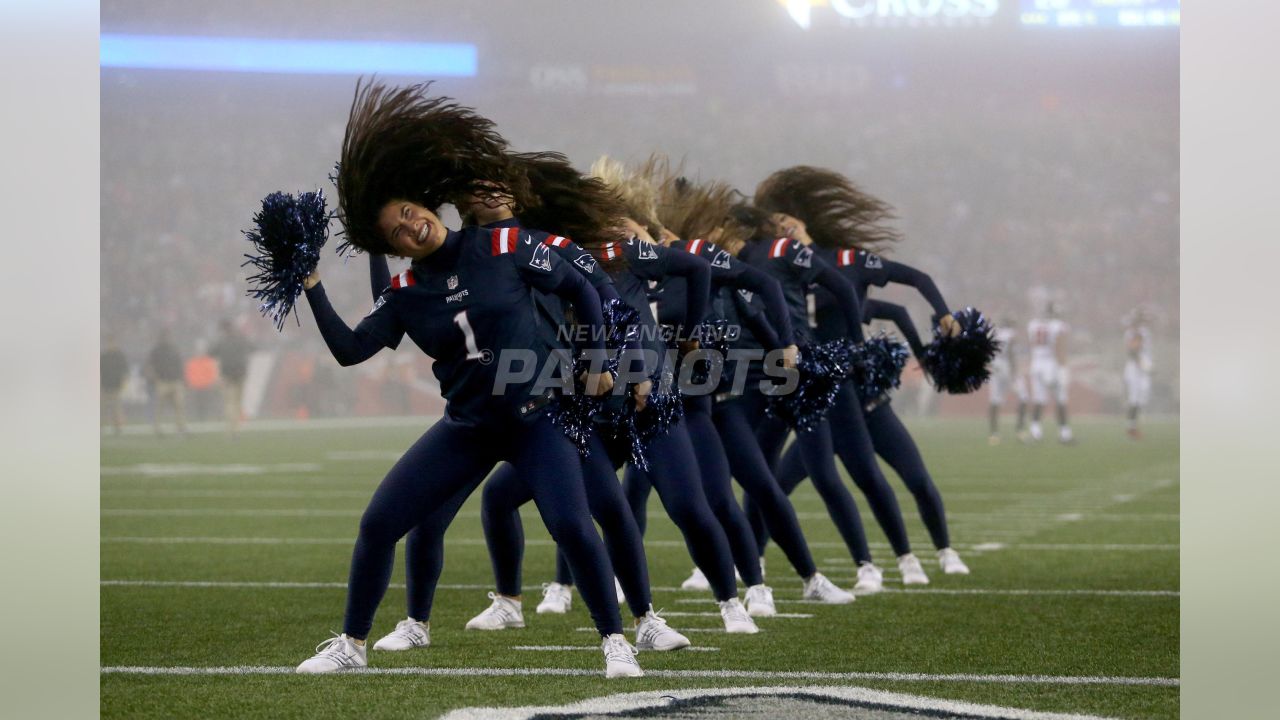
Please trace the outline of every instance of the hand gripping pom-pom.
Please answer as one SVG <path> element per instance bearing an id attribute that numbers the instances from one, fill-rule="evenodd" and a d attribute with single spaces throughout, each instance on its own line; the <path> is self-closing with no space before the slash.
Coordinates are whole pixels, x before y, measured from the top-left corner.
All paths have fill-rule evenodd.
<path id="1" fill-rule="evenodd" d="M 590 369 L 590 364 L 579 349 L 575 351 L 573 360 L 574 392 L 561 394 L 549 411 L 550 418 L 575 445 L 582 457 L 589 457 L 589 438 L 596 427 L 602 424 L 616 426 L 623 411 L 609 413 L 606 398 L 588 395 L 578 378 Z M 615 299 L 603 302 L 602 311 L 605 322 L 606 358 L 603 369 L 615 375 L 625 346 L 635 338 L 637 333 L 638 312 L 626 304 Z"/>
<path id="2" fill-rule="evenodd" d="M 644 410 L 638 410 L 630 402 L 611 425 L 610 442 L 615 449 L 615 454 L 622 456 L 638 469 L 649 470 L 647 453 L 650 442 L 667 431 L 684 416 L 682 393 L 673 386 L 669 392 L 658 391 L 659 381 L 653 380 L 654 391 L 649 394 Z"/>
<path id="3" fill-rule="evenodd" d="M 301 193 L 297 196 L 276 191 L 263 199 L 261 210 L 253 215 L 254 228 L 242 232 L 253 246 L 254 254 L 245 253 L 247 260 L 241 265 L 255 267 L 259 271 L 250 277 L 248 294 L 261 302 L 260 309 L 263 315 L 271 317 L 278 330 L 282 330 L 284 322 L 304 288 L 304 282 L 316 268 L 323 247 L 328 237 L 329 214 L 322 191 Z"/>
<path id="4" fill-rule="evenodd" d="M 800 348 L 800 359 L 795 366 L 799 373 L 799 381 L 794 391 L 789 394 L 772 397 L 765 411 L 769 416 L 782 419 L 799 432 L 811 430 L 823 419 L 834 405 L 840 386 L 852 376 L 857 358 L 856 345 L 850 339 L 838 339 L 824 343 Z"/>
<path id="5" fill-rule="evenodd" d="M 857 346 L 855 350 L 855 361 L 851 380 L 855 383 L 861 402 L 865 404 L 879 399 L 886 393 L 900 385 L 900 378 L 909 354 L 907 346 L 882 333 Z"/>
<path id="6" fill-rule="evenodd" d="M 1000 349 L 1000 343 L 995 340 L 993 326 L 980 312 L 970 306 L 952 315 L 961 329 L 955 337 L 944 336 L 938 327 L 934 327 L 934 337 L 920 358 L 920 362 L 938 390 L 953 394 L 963 394 L 973 392 L 982 386 L 990 376 L 989 365 Z"/>

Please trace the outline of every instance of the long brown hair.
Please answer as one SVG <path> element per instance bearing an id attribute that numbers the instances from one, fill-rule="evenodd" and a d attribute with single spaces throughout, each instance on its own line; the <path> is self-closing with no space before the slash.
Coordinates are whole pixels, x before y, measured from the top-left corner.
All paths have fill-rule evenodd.
<path id="1" fill-rule="evenodd" d="M 429 82 L 394 89 L 375 81 L 357 83 L 344 138 L 336 179 L 340 218 L 346 230 L 345 240 L 358 249 L 376 253 L 388 253 L 391 249 L 376 227 L 379 212 L 387 202 L 398 199 L 419 203 L 436 213 L 440 205 L 470 192 L 483 193 L 497 183 L 520 205 L 532 203 L 527 178 L 507 154 L 507 143 L 497 132 L 493 123 L 469 108 L 456 104 L 450 97 L 428 97 Z"/>
<path id="2" fill-rule="evenodd" d="M 856 248 L 880 252 L 885 246 L 901 241 L 901 233 L 887 224 L 895 218 L 892 206 L 864 191 L 843 175 L 831 170 L 809 166 L 795 166 L 774 172 L 758 185 L 754 200 L 756 206 L 766 211 L 791 215 L 804 222 L 809 235 L 818 246 L 830 248 Z"/>
<path id="3" fill-rule="evenodd" d="M 588 176 L 574 168 L 563 154 L 552 152 L 511 154 L 513 161 L 527 177 L 534 202 L 520 210 L 521 223 L 525 226 L 568 237 L 591 252 L 603 262 L 604 248 L 607 244 L 625 239 L 625 234 L 621 227 L 622 218 L 627 214 L 625 203 L 608 185 L 598 178 Z"/>

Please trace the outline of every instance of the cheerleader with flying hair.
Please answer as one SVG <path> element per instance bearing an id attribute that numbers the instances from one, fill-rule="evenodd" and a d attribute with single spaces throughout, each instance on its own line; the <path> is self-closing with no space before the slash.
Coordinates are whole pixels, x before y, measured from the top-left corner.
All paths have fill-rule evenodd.
<path id="1" fill-rule="evenodd" d="M 646 229 L 628 215 L 628 206 L 599 203 L 585 208 L 576 199 L 602 191 L 615 199 L 617 195 L 600 180 L 583 175 L 562 159 L 541 154 L 524 158 L 539 202 L 520 214 L 525 225 L 576 239 L 609 274 L 621 299 L 638 317 L 637 328 L 641 352 L 626 352 L 619 370 L 634 358 L 644 367 L 631 366 L 631 409 L 622 411 L 641 426 L 663 411 L 661 405 L 675 403 L 662 376 L 674 370 L 665 366 L 666 348 L 647 302 L 647 282 L 670 276 L 683 277 L 692 289 L 677 331 L 687 347 L 698 347 L 689 331 L 705 316 L 711 268 L 703 259 L 664 248 L 653 242 Z M 651 427 L 642 450 L 669 516 L 685 536 L 686 546 L 697 563 L 713 568 L 717 578 L 714 591 L 727 633 L 756 633 L 758 629 L 737 596 L 730 545 L 707 502 L 698 472 L 698 464 L 685 422 L 677 413 L 666 427 Z M 485 530 L 491 549 L 524 544 L 517 511 L 504 495 L 486 488 Z M 574 576 L 562 569 L 556 582 L 544 588 L 543 612 L 557 612 L 567 608 Z M 621 463 L 627 453 L 614 444 L 609 453 L 597 447 L 587 456 L 586 463 Z M 586 230 L 596 223 L 584 222 L 583 213 L 613 213 L 610 229 L 616 236 Z M 608 476 L 617 487 L 616 465 L 607 465 Z M 623 584 L 622 594 L 630 604 L 632 591 Z M 604 476 L 607 468 L 598 466 L 594 472 Z"/>
<path id="2" fill-rule="evenodd" d="M 300 673 L 328 673 L 367 665 L 365 642 L 392 572 L 397 541 L 431 514 L 466 497 L 497 462 L 509 461 L 532 492 L 548 531 L 566 550 L 602 640 L 607 677 L 642 675 L 624 635 L 610 580 L 613 568 L 591 521 L 576 448 L 546 414 L 550 398 L 532 382 L 500 381 L 496 363 L 482 360 L 508 348 L 530 353 L 540 368 L 553 361 L 554 339 L 538 331 L 532 290 L 553 294 L 572 304 L 583 323 L 596 329 L 603 324 L 599 296 L 582 275 L 524 233 L 493 233 L 477 228 L 449 231 L 439 219 L 438 208 L 450 199 L 470 194 L 487 195 L 494 183 L 506 189 L 517 202 L 533 201 L 524 171 L 511 160 L 492 123 L 447 98 L 429 97 L 427 83 L 394 90 L 371 82 L 357 88 L 345 134 L 336 182 L 346 242 L 360 251 L 411 258 L 413 264 L 394 279 L 370 312 L 353 330 L 333 311 L 316 271 L 305 282 L 307 298 L 327 346 L 342 366 L 363 362 L 385 347 L 396 348 L 406 334 L 434 361 L 433 369 L 446 401 L 445 415 L 397 461 L 374 493 L 362 517 L 351 563 L 343 633 L 319 646 L 314 656 L 297 667 Z M 613 378 L 597 370 L 582 377 L 589 393 L 608 392 Z"/>
<path id="3" fill-rule="evenodd" d="M 797 166 L 775 172 L 757 187 L 756 202 L 775 213 L 783 223 L 803 224 L 820 254 L 854 285 L 860 299 L 865 301 L 869 287 L 894 283 L 912 286 L 930 303 L 941 334 L 954 335 L 960 330 L 935 282 L 925 272 L 881 257 L 877 251 L 901 240 L 900 234 L 886 223 L 893 218 L 892 208 L 834 171 L 806 166 Z M 917 445 L 891 407 L 887 391 L 874 398 L 860 398 L 856 385 L 846 382 L 832 411 L 832 424 L 839 429 L 835 451 L 866 496 L 896 555 L 905 584 L 925 584 L 928 580 L 910 548 L 897 502 L 891 490 L 876 478 L 881 476 L 873 458 L 867 462 L 867 442 L 894 469 L 911 493 L 935 547 L 944 573 L 965 575 L 969 571 L 951 544 L 942 498 L 925 465 Z M 815 288 L 815 334 L 821 339 L 839 338 L 844 330 L 829 294 Z M 804 469 L 796 451 L 788 452 L 778 468 L 779 481 L 788 492 L 804 477 Z M 882 304 L 878 310 L 892 315 L 920 359 L 925 351 L 908 316 Z M 874 583 L 875 569 L 860 570 Z"/>
<path id="4" fill-rule="evenodd" d="M 746 229 L 733 221 L 729 212 L 740 196 L 727 185 L 719 182 L 694 183 L 670 172 L 665 161 L 652 157 L 638 173 L 627 175 L 619 163 L 602 160 L 592 170 L 623 189 L 623 197 L 652 198 L 634 211 L 658 226 L 665 246 L 705 257 L 713 267 L 712 321 L 727 330 L 728 323 L 723 306 L 739 291 L 760 297 L 770 319 L 786 330 L 765 349 L 782 351 L 785 367 L 793 367 L 797 347 L 791 342 L 788 312 L 780 284 L 766 273 L 736 258 L 746 239 Z M 751 615 L 765 617 L 776 613 L 771 591 L 763 582 L 763 572 L 749 522 L 733 494 L 730 472 L 767 511 L 767 522 L 780 539 L 779 543 L 803 582 L 809 597 L 839 604 L 854 599 L 817 572 L 793 508 L 764 463 L 743 462 L 739 457 L 750 457 L 735 443 L 735 458 L 729 457 L 713 416 L 713 401 L 710 393 L 684 395 L 684 407 L 708 498 L 733 547 L 736 567 L 747 589 L 746 604 Z M 688 287 L 678 278 L 669 278 L 658 285 L 655 294 L 660 322 L 676 324 Z M 635 466 L 628 468 L 624 484 L 642 530 L 650 483 L 647 473 Z M 681 586 L 687 589 L 710 589 L 704 572 L 698 567 Z M 719 341 L 727 351 L 731 333 Z M 754 444 L 754 437 L 746 431 L 744 441 Z M 663 198 L 658 206 L 654 184 Z"/>

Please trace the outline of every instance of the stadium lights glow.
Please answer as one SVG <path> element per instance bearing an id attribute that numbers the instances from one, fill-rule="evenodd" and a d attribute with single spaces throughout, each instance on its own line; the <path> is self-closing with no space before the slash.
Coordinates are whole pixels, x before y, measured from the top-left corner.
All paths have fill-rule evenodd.
<path id="1" fill-rule="evenodd" d="M 100 67 L 295 74 L 367 74 L 472 77 L 477 74 L 477 53 L 475 45 L 459 43 L 362 42 L 215 37 L 108 34 L 100 35 Z"/>

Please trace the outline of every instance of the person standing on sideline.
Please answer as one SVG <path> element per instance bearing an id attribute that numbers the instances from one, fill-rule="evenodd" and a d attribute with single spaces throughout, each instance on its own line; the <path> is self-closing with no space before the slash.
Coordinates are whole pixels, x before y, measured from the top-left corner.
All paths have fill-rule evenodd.
<path id="1" fill-rule="evenodd" d="M 173 408 L 177 430 L 183 435 L 187 433 L 185 414 L 184 371 L 182 358 L 170 335 L 169 330 L 162 330 L 148 356 L 146 371 L 146 376 L 153 386 L 153 422 L 156 435 L 163 436 L 160 424 L 161 407 L 168 402 Z"/>
<path id="2" fill-rule="evenodd" d="M 124 419 L 121 400 L 121 396 L 128 374 L 128 360 L 113 336 L 107 336 L 100 358 L 102 413 L 106 416 L 111 425 L 113 433 L 117 436 L 121 434 Z"/>
<path id="3" fill-rule="evenodd" d="M 243 417 L 242 400 L 249 356 L 251 348 L 246 338 L 238 332 L 229 320 L 224 319 L 220 324 L 220 334 L 213 346 L 210 353 L 217 362 L 222 387 L 224 415 L 231 435 L 236 436 Z"/>
<path id="4" fill-rule="evenodd" d="M 1070 331 L 1068 324 L 1060 319 L 1057 307 L 1051 302 L 1047 306 L 1044 316 L 1033 319 L 1029 322 L 1027 331 L 1030 347 L 1030 364 L 1031 394 L 1033 406 L 1029 434 L 1032 441 L 1040 441 L 1043 434 L 1041 423 L 1042 413 L 1051 396 L 1056 404 L 1059 439 L 1064 444 L 1072 444 L 1074 440 L 1068 417 L 1068 399 L 1069 377 L 1066 355 L 1066 338 Z"/>
<path id="5" fill-rule="evenodd" d="M 1123 373 L 1128 411 L 1128 422 L 1127 433 L 1130 438 L 1137 440 L 1142 438 L 1139 422 L 1140 412 L 1145 409 L 1150 397 L 1152 361 L 1150 349 L 1150 333 L 1144 311 L 1139 307 L 1131 314 L 1124 338 L 1126 353 L 1126 362 Z"/>

